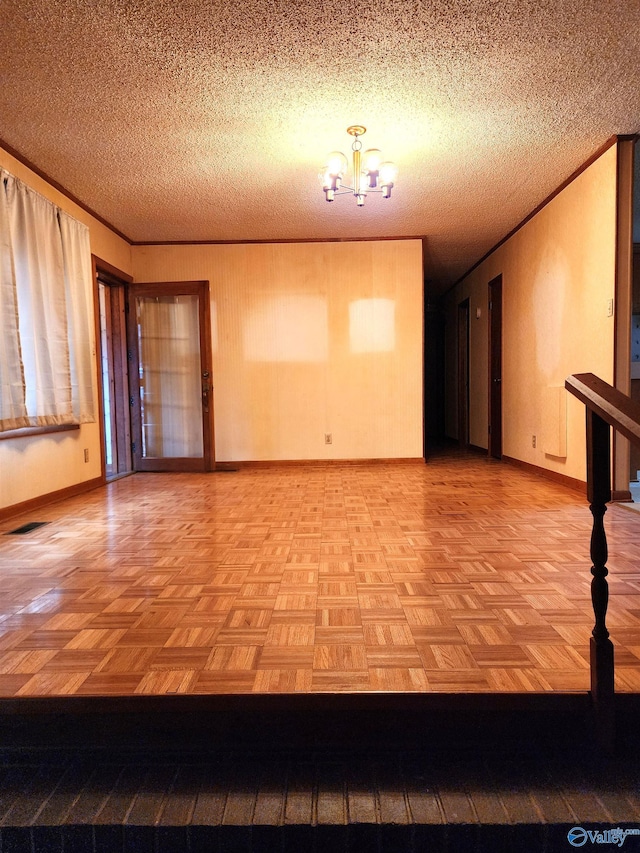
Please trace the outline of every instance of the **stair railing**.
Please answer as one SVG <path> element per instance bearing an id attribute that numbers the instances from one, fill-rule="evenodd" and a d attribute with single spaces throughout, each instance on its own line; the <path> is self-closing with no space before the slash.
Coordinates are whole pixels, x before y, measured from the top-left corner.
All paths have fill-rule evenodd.
<path id="1" fill-rule="evenodd" d="M 593 518 L 590 548 L 592 581 L 591 594 L 595 623 L 590 641 L 591 694 L 595 714 L 596 734 L 601 748 L 609 752 L 613 751 L 615 740 L 614 652 L 606 622 L 609 592 L 607 578 L 608 547 L 603 520 L 611 494 L 611 427 L 635 444 L 640 445 L 640 405 L 593 374 L 587 373 L 569 376 L 564 387 L 586 405 L 587 498 Z"/>

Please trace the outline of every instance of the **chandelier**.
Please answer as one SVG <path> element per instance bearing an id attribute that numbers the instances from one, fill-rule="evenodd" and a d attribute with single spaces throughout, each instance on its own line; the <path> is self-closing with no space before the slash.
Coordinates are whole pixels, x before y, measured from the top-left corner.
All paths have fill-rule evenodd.
<path id="1" fill-rule="evenodd" d="M 363 152 L 360 138 L 366 131 L 365 126 L 355 125 L 347 128 L 347 133 L 354 137 L 352 145 L 352 187 L 343 183 L 349 169 L 348 159 L 342 152 L 336 151 L 330 153 L 318 177 L 322 185 L 326 200 L 331 203 L 337 195 L 351 193 L 356 197 L 357 205 L 362 208 L 368 192 L 382 193 L 383 198 L 389 198 L 397 173 L 397 167 L 391 162 L 382 160 L 382 152 L 378 149 L 369 149 Z"/>

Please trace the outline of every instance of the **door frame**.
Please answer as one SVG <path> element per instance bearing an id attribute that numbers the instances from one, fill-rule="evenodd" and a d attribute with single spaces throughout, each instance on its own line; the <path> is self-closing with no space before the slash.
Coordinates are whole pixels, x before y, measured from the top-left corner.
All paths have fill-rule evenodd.
<path id="1" fill-rule="evenodd" d="M 502 273 L 489 281 L 488 288 L 489 322 L 489 360 L 488 455 L 498 459 L 502 459 L 502 311 Z"/>
<path id="2" fill-rule="evenodd" d="M 215 470 L 214 414 L 212 368 L 212 347 L 210 309 L 210 284 L 208 280 L 193 281 L 147 282 L 132 282 L 128 288 L 128 339 L 129 359 L 132 365 L 130 372 L 130 391 L 132 402 L 132 417 L 133 465 L 135 471 L 148 471 L 207 472 Z M 175 295 L 199 295 L 199 317 L 202 406 L 203 457 L 150 457 L 145 459 L 141 457 L 142 435 L 140 404 L 140 384 L 137 327 L 132 301 L 136 296 L 157 295 L 163 290 L 171 288 Z"/>
<path id="3" fill-rule="evenodd" d="M 127 353 L 126 308 L 126 289 L 133 280 L 131 276 L 93 254 L 91 255 L 94 289 L 96 356 L 98 378 L 98 401 L 101 454 L 101 478 L 103 482 L 132 473 L 129 375 Z M 115 427 L 115 441 L 118 459 L 117 470 L 107 475 L 106 464 L 106 456 L 105 405 L 103 387 L 103 362 L 105 355 L 113 374 L 108 377 L 113 381 L 116 412 L 113 423 Z M 112 358 L 103 352 L 101 328 L 100 283 L 109 288 L 109 298 L 111 309 L 111 316 L 107 318 L 107 333 L 111 347 Z M 115 327 L 112 322 L 114 308 L 119 319 Z"/>
<path id="4" fill-rule="evenodd" d="M 617 185 L 616 204 L 616 254 L 613 321 L 614 325 L 614 347 L 613 386 L 626 395 L 631 395 L 631 330 L 633 303 L 633 252 L 634 178 L 637 136 L 618 136 L 616 172 Z M 612 440 L 612 487 L 611 500 L 616 501 L 631 501 L 630 480 L 629 474 L 631 450 L 630 441 L 613 429 Z"/>

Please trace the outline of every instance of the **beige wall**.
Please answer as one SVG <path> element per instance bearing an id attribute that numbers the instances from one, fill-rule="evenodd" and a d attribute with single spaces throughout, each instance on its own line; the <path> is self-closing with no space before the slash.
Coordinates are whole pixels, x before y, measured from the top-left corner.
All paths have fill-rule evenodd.
<path id="1" fill-rule="evenodd" d="M 19 438 L 0 439 L 0 508 L 10 506 L 99 477 L 101 472 L 101 452 L 99 423 L 82 425 L 80 429 L 69 432 Z M 130 245 L 6 152 L 0 147 L 0 165 L 89 227 L 92 252 L 124 272 L 131 273 Z M 84 449 L 89 450 L 89 463 L 84 462 Z"/>
<path id="2" fill-rule="evenodd" d="M 614 351 L 614 318 L 608 316 L 608 300 L 614 299 L 616 234 L 616 149 L 614 145 L 472 272 L 449 295 L 447 301 L 447 433 L 454 438 L 457 434 L 456 381 L 456 340 L 457 304 L 470 297 L 470 442 L 479 447 L 488 448 L 488 282 L 501 273 L 503 277 L 503 453 L 507 456 L 578 479 L 585 480 L 585 407 L 562 391 L 560 408 L 566 412 L 566 457 L 549 453 L 562 421 L 549 407 L 556 387 L 563 386 L 567 375 L 591 371 L 610 383 L 613 379 Z M 532 448 L 532 435 L 537 436 L 537 447 Z"/>
<path id="3" fill-rule="evenodd" d="M 211 289 L 216 457 L 219 461 L 422 457 L 422 261 L 420 240 L 370 242 L 169 246 L 132 247 L 134 280 L 139 281 L 209 280 Z M 332 433 L 333 444 L 325 445 L 324 434 Z"/>

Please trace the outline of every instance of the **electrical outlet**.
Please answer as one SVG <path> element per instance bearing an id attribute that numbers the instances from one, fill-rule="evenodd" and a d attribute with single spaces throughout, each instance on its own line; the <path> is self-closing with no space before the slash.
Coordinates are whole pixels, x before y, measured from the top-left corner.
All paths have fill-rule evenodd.
<path id="1" fill-rule="evenodd" d="M 84 462 L 87 463 L 89 462 L 89 450 L 90 449 L 86 448 L 84 450 Z"/>
<path id="2" fill-rule="evenodd" d="M 331 433 L 327 433 L 324 437 L 326 446 L 327 445 L 331 445 L 332 443 L 332 435 Z"/>
<path id="3" fill-rule="evenodd" d="M 614 312 L 614 300 L 612 299 L 608 299 L 607 306 L 607 315 L 608 317 L 612 317 Z"/>
<path id="4" fill-rule="evenodd" d="M 532 435 L 532 447 L 535 448 L 537 443 L 536 435 Z"/>

